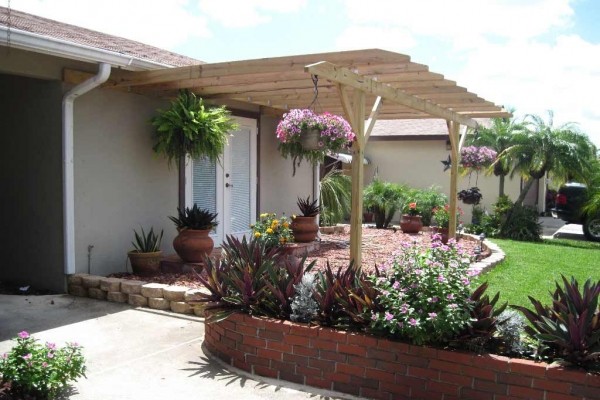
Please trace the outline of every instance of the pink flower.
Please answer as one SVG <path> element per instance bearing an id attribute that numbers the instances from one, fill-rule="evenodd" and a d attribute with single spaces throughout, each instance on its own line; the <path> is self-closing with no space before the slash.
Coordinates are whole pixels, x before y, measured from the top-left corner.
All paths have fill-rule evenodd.
<path id="1" fill-rule="evenodd" d="M 455 298 L 454 294 L 451 293 L 449 294 L 445 297 L 449 300 L 453 300 Z"/>
<path id="2" fill-rule="evenodd" d="M 54 358 L 54 353 L 50 352 L 47 353 L 47 358 L 51 359 Z"/>
<path id="3" fill-rule="evenodd" d="M 416 319 L 412 318 L 409 320 L 409 324 L 412 326 L 416 326 L 418 325 L 418 321 Z"/>
<path id="4" fill-rule="evenodd" d="M 52 350 L 56 350 L 56 345 L 55 343 L 47 342 L 45 343 L 47 344 L 45 344 L 48 349 Z"/>
<path id="5" fill-rule="evenodd" d="M 47 368 L 48 367 L 48 363 L 47 362 L 43 362 L 42 365 L 43 368 Z"/>
<path id="6" fill-rule="evenodd" d="M 26 339 L 30 337 L 29 333 L 25 331 L 23 331 L 18 334 L 18 337 L 22 339 Z"/>
<path id="7" fill-rule="evenodd" d="M 393 315 L 391 313 L 387 312 L 385 312 L 385 320 L 388 321 L 392 320 L 393 319 Z"/>
<path id="8" fill-rule="evenodd" d="M 428 312 L 429 318 L 429 319 L 433 320 L 434 319 L 437 317 L 437 313 L 433 312 L 429 313 Z"/>
<path id="9" fill-rule="evenodd" d="M 24 360 L 28 360 L 32 358 L 32 355 L 33 354 L 29 353 L 22 357 Z"/>
<path id="10" fill-rule="evenodd" d="M 392 286 L 394 289 L 398 290 L 400 288 L 400 284 L 397 280 Z"/>

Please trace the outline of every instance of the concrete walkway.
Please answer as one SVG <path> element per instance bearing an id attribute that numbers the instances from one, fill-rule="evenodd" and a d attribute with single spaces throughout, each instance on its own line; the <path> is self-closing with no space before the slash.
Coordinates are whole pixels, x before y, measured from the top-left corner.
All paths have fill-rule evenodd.
<path id="1" fill-rule="evenodd" d="M 208 358 L 203 351 L 204 324 L 202 319 L 132 307 L 124 305 L 65 295 L 39 296 L 16 296 L 0 295 L 0 354 L 10 349 L 13 343 L 10 339 L 22 330 L 26 330 L 42 341 L 51 341 L 61 346 L 68 341 L 76 341 L 83 346 L 88 368 L 87 379 L 81 379 L 73 388 L 70 399 L 91 400 L 144 400 L 177 398 L 198 399 L 277 399 L 353 398 L 346 396 L 284 382 L 262 379 L 256 380 L 227 371 L 217 362 Z"/>
<path id="2" fill-rule="evenodd" d="M 540 217 L 539 220 L 542 225 L 542 234 L 543 238 L 554 239 L 552 238 L 561 239 L 586 240 L 583 234 L 582 225 L 576 224 L 566 224 L 562 220 L 551 217 Z"/>

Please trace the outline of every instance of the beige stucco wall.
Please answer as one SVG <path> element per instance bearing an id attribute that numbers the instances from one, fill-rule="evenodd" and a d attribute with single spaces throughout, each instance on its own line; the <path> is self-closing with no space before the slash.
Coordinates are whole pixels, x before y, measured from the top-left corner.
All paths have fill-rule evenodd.
<path id="1" fill-rule="evenodd" d="M 262 116 L 260 121 L 259 168 L 259 212 L 274 212 L 280 215 L 284 213 L 288 216 L 299 213 L 296 203 L 298 197 L 314 196 L 313 189 L 313 166 L 304 160 L 296 170 L 296 175 L 292 176 L 293 169 L 291 159 L 284 159 L 280 154 L 277 148 L 278 144 L 275 131 L 278 120 L 267 116 Z"/>
<path id="2" fill-rule="evenodd" d="M 133 229 L 154 227 L 155 231 L 164 229 L 165 233 L 162 244 L 162 251 L 173 253 L 171 243 L 177 231 L 167 216 L 176 214 L 178 187 L 176 166 L 169 169 L 165 160 L 155 155 L 152 150 L 151 126 L 149 121 L 157 108 L 164 108 L 165 104 L 158 100 L 138 95 L 104 89 L 97 89 L 78 98 L 75 103 L 74 139 L 75 209 L 75 234 L 76 268 L 78 272 L 88 272 L 88 246 L 94 246 L 91 250 L 91 273 L 101 275 L 125 271 L 126 254 L 132 247 Z"/>
<path id="3" fill-rule="evenodd" d="M 407 184 L 413 187 L 425 188 L 435 185 L 440 187 L 442 192 L 448 195 L 450 184 L 450 170 L 444 172 L 441 161 L 447 159 L 449 152 L 446 148 L 445 140 L 409 140 L 381 141 L 369 140 L 365 152 L 366 157 L 371 161 L 370 165 L 365 166 L 364 182 L 365 186 L 372 181 L 376 169 L 380 179 L 387 181 Z M 499 180 L 494 176 L 486 176 L 480 172 L 477 184 L 483 196 L 481 206 L 491 211 L 491 204 L 497 200 Z M 511 179 L 507 177 L 505 183 L 505 192 L 513 201 L 518 197 L 520 181 L 518 177 Z M 475 173 L 471 177 L 471 186 L 469 186 L 469 176 L 459 178 L 458 191 L 475 185 Z M 459 201 L 459 206 L 464 212 L 462 219 L 465 223 L 470 223 L 472 206 L 466 205 Z"/>

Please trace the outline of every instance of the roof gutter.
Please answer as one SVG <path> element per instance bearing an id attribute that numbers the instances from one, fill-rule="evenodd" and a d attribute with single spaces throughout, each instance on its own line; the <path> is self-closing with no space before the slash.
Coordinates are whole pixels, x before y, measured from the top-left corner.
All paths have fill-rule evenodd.
<path id="1" fill-rule="evenodd" d="M 101 49 L 64 40 L 53 38 L 38 34 L 12 28 L 10 28 L 10 46 L 19 49 L 33 51 L 44 54 L 94 63 L 103 62 L 113 66 L 135 71 L 144 70 L 153 70 L 173 67 L 174 66 L 139 58 L 108 50 Z M 0 25 L 0 41 L 4 43 L 8 42 L 8 26 Z"/>
<path id="2" fill-rule="evenodd" d="M 73 156 L 74 152 L 73 125 L 74 120 L 73 113 L 74 102 L 76 98 L 90 91 L 99 86 L 108 80 L 111 70 L 111 65 L 103 62 L 99 66 L 98 73 L 70 90 L 63 96 L 62 107 L 62 117 L 63 122 L 62 131 L 63 161 L 63 207 L 64 251 L 64 268 L 65 274 L 73 274 L 76 272 L 75 263 L 75 251 L 74 238 L 75 234 L 74 223 L 74 163 Z"/>

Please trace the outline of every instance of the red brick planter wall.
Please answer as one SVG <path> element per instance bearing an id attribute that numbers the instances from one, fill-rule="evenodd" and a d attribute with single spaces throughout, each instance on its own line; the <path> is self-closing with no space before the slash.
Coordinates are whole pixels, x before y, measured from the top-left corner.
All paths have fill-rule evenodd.
<path id="1" fill-rule="evenodd" d="M 600 376 L 535 362 L 492 355 L 479 355 L 415 346 L 359 334 L 347 333 L 326 328 L 314 327 L 279 320 L 256 318 L 236 313 L 224 321 L 206 325 L 205 346 L 215 356 L 232 366 L 254 374 L 375 399 L 528 399 L 555 400 L 600 399 Z"/>

